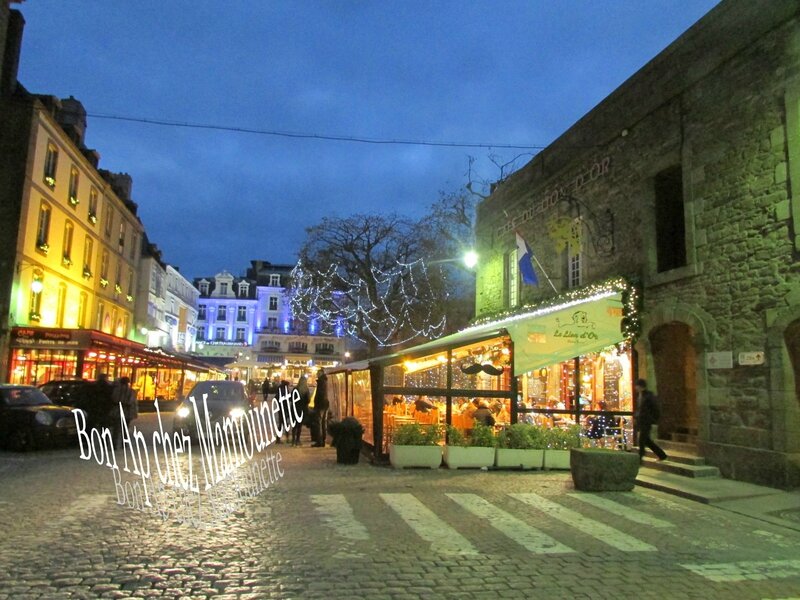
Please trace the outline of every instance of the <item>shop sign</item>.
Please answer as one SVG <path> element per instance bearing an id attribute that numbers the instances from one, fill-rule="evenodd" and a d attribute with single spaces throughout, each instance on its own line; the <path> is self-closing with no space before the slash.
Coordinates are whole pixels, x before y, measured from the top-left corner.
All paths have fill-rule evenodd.
<path id="1" fill-rule="evenodd" d="M 585 302 L 544 315 L 510 323 L 506 327 L 514 342 L 514 368 L 516 373 L 523 373 L 599 350 L 625 340 L 621 331 L 622 302 L 620 293 L 612 296 Z"/>
<path id="2" fill-rule="evenodd" d="M 749 366 L 760 365 L 764 364 L 765 358 L 764 352 L 760 351 L 755 351 L 751 352 L 740 352 L 738 356 L 738 361 L 739 365 L 745 366 Z"/>
<path id="3" fill-rule="evenodd" d="M 12 337 L 11 342 L 12 346 L 20 347 L 39 348 L 71 348 L 88 347 L 89 339 L 87 332 L 79 330 L 24 328 L 17 328 L 12 330 Z"/>
<path id="4" fill-rule="evenodd" d="M 733 366 L 733 359 L 731 351 L 722 351 L 720 352 L 712 352 L 706 353 L 706 369 L 731 369 Z"/>

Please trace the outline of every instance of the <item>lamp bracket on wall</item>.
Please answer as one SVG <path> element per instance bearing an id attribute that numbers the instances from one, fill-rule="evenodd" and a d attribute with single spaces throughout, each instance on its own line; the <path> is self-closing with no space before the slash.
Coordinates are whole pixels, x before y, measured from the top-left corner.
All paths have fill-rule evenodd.
<path id="1" fill-rule="evenodd" d="M 596 254 L 603 256 L 608 256 L 614 254 L 615 250 L 614 229 L 615 225 L 614 216 L 609 207 L 597 213 L 583 200 L 571 195 L 565 195 L 560 198 L 559 204 L 562 209 L 567 211 L 571 218 L 580 218 L 585 226 L 589 233 L 589 239 Z"/>

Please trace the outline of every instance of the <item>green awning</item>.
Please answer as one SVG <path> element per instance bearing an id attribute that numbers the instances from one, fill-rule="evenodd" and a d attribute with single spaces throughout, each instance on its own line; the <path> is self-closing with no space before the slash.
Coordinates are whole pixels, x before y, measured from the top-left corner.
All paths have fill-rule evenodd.
<path id="1" fill-rule="evenodd" d="M 623 313 L 622 295 L 617 292 L 572 303 L 564 308 L 555 307 L 531 313 L 527 318 L 517 318 L 503 323 L 514 343 L 514 371 L 517 375 L 589 353 L 595 352 L 624 340 L 621 325 Z"/>

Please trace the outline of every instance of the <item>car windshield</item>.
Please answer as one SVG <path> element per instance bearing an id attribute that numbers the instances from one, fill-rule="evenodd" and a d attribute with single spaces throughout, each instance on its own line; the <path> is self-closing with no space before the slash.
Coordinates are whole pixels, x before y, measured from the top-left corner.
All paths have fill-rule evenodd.
<path id="1" fill-rule="evenodd" d="M 199 406 L 202 406 L 203 398 L 207 394 L 207 400 L 209 404 L 235 403 L 247 403 L 244 386 L 241 383 L 233 381 L 207 381 L 197 383 L 189 393 L 189 397 L 194 397 Z"/>
<path id="2" fill-rule="evenodd" d="M 8 388 L 0 390 L 0 395 L 3 399 L 4 403 L 9 406 L 25 406 L 48 405 L 52 403 L 41 390 L 34 388 L 21 387 L 19 388 Z"/>

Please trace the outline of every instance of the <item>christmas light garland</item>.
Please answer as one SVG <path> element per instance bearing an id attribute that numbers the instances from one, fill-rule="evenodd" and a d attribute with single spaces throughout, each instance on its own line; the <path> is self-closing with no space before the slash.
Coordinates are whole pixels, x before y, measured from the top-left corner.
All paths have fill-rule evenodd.
<path id="1" fill-rule="evenodd" d="M 331 335 L 347 335 L 366 343 L 373 341 L 384 347 L 399 345 L 421 337 L 434 338 L 442 335 L 446 322 L 446 316 L 434 322 L 430 309 L 419 311 L 437 299 L 431 287 L 424 261 L 420 259 L 409 263 L 397 262 L 389 271 L 371 266 L 369 282 L 362 277 L 348 278 L 337 264 L 331 264 L 325 272 L 307 269 L 300 260 L 291 273 L 290 301 L 293 315 L 319 321 L 321 332 Z"/>
<path id="2" fill-rule="evenodd" d="M 621 293 L 623 308 L 623 317 L 621 323 L 621 330 L 626 339 L 634 343 L 637 339 L 641 332 L 641 320 L 640 315 L 642 304 L 640 285 L 629 278 L 618 276 L 560 294 L 535 303 L 529 304 L 510 310 L 499 311 L 476 319 L 465 331 L 491 323 L 543 315 L 558 310 L 593 299 L 599 299 L 617 293 Z"/>

